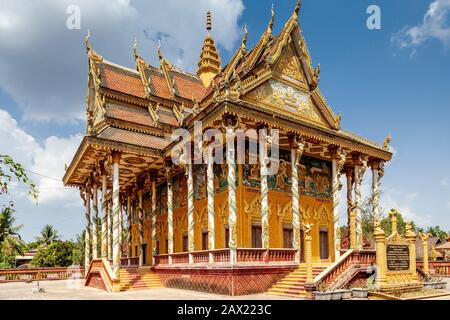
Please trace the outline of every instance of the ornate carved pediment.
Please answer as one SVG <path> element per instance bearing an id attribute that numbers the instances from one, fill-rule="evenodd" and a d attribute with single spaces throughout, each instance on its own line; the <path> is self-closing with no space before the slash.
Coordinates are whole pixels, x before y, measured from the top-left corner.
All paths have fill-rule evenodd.
<path id="1" fill-rule="evenodd" d="M 331 212 L 330 210 L 327 210 L 326 206 L 322 204 L 316 210 L 314 215 L 314 219 L 319 222 L 327 223 L 331 221 L 332 221 Z"/>
<path id="2" fill-rule="evenodd" d="M 297 57 L 294 53 L 290 45 L 285 48 L 283 53 L 276 67 L 276 73 L 279 73 L 283 77 L 301 82 L 302 83 L 306 83 L 305 78 L 301 70 L 301 65 Z"/>
<path id="3" fill-rule="evenodd" d="M 271 79 L 248 93 L 243 99 L 249 100 L 253 103 L 259 105 L 263 105 L 277 112 L 312 122 L 321 126 L 330 127 L 330 126 L 312 100 L 310 94 L 303 90 L 286 84 L 275 79 Z"/>

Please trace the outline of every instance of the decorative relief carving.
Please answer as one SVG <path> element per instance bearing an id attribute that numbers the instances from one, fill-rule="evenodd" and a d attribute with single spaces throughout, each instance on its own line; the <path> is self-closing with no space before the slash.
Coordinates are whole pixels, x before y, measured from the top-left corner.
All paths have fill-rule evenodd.
<path id="1" fill-rule="evenodd" d="M 247 96 L 250 99 L 284 111 L 290 112 L 319 123 L 323 123 L 322 119 L 315 107 L 308 93 L 304 91 L 287 85 L 275 80 L 270 80 L 249 93 Z"/>
<path id="2" fill-rule="evenodd" d="M 290 78 L 294 79 L 303 83 L 305 82 L 301 72 L 300 69 L 300 65 L 295 55 L 294 55 L 290 46 L 288 46 L 287 49 L 286 53 L 282 56 L 279 62 L 277 70 L 278 71 L 283 75 Z"/>

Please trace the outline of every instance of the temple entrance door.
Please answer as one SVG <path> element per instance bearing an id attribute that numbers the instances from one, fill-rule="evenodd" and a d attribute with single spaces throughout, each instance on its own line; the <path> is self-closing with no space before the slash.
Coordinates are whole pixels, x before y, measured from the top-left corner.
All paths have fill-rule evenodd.
<path id="1" fill-rule="evenodd" d="M 319 235 L 320 247 L 320 258 L 323 260 L 325 260 L 329 258 L 329 246 L 328 229 L 326 228 L 321 228 L 320 231 Z"/>
<path id="2" fill-rule="evenodd" d="M 147 244 L 143 244 L 142 246 L 143 254 L 143 265 L 146 265 L 147 263 Z"/>
<path id="3" fill-rule="evenodd" d="M 305 262 L 304 247 L 304 232 L 301 228 L 300 233 L 300 262 Z"/>

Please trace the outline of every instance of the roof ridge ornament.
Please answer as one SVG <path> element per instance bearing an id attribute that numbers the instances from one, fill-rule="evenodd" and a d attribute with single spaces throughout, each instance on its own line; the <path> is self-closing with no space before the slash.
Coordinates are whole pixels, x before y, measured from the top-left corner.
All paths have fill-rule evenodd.
<path id="1" fill-rule="evenodd" d="M 90 29 L 88 29 L 87 34 L 85 38 L 86 50 L 87 53 L 91 50 L 90 37 L 91 36 Z"/>
<path id="2" fill-rule="evenodd" d="M 271 17 L 267 28 L 267 32 L 268 34 L 272 34 L 272 27 L 273 29 L 275 15 L 274 4 L 272 3 L 271 13 Z"/>
<path id="3" fill-rule="evenodd" d="M 133 50 L 135 58 L 138 58 L 139 57 L 138 50 L 138 42 L 136 36 L 134 39 Z"/>
<path id="4" fill-rule="evenodd" d="M 301 0 L 297 0 L 297 2 L 293 13 L 293 17 L 294 19 L 298 19 L 298 15 L 301 8 L 302 1 Z"/>
<path id="5" fill-rule="evenodd" d="M 245 23 L 244 28 L 244 34 L 241 44 L 241 48 L 244 52 L 248 51 L 246 50 L 247 46 L 248 32 L 247 26 Z"/>

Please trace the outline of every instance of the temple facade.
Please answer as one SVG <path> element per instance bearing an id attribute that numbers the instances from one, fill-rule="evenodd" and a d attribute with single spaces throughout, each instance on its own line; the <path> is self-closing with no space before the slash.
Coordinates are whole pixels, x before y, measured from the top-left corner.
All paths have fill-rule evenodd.
<path id="1" fill-rule="evenodd" d="M 389 150 L 390 136 L 381 145 L 342 129 L 341 116 L 334 113 L 319 89 L 320 65 L 314 67 L 298 21 L 300 6 L 300 0 L 279 35 L 272 34 L 274 11 L 265 30 L 254 48 L 247 48 L 247 29 L 239 47 L 224 67 L 212 36 L 211 14 L 207 14 L 207 28 L 196 74 L 180 70 L 166 58 L 158 45 L 159 66 L 152 66 L 140 56 L 137 42 L 134 46 L 135 68 L 128 68 L 110 62 L 92 48 L 88 35 L 86 42 L 88 61 L 88 92 L 86 100 L 87 129 L 84 137 L 63 179 L 65 185 L 78 188 L 86 209 L 86 238 L 85 259 L 87 284 L 96 279 L 98 286 L 115 291 L 113 282 L 122 283 L 126 270 L 146 270 L 157 275 L 165 286 L 229 294 L 240 294 L 265 291 L 289 272 L 306 264 L 326 267 L 337 261 L 342 254 L 338 207 L 340 191 L 347 195 L 348 249 L 363 250 L 361 218 L 361 180 L 371 173 L 374 220 L 379 219 L 378 199 L 380 180 L 384 173 L 384 163 L 391 160 L 392 154 Z M 262 278 L 256 289 L 242 289 L 250 275 Z"/>

